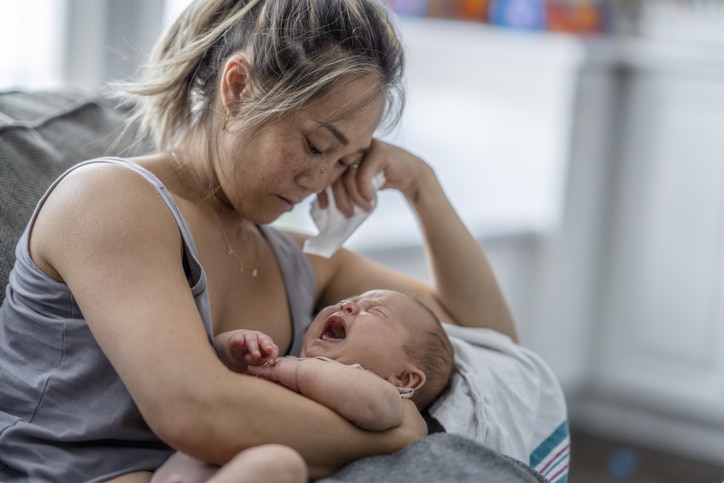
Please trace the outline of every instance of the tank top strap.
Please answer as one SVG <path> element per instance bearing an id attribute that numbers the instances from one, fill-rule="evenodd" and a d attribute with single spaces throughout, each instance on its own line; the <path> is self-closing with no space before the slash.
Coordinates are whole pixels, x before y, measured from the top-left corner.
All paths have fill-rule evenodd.
<path id="1" fill-rule="evenodd" d="M 83 166 L 102 163 L 110 163 L 126 167 L 134 171 L 144 178 L 156 191 L 169 209 L 177 224 L 182 238 L 184 250 L 184 264 L 192 293 L 194 297 L 205 327 L 210 342 L 213 347 L 213 333 L 211 319 L 210 306 L 206 292 L 207 282 L 206 275 L 200 262 L 197 249 L 191 232 L 180 211 L 172 195 L 165 186 L 153 173 L 141 166 L 127 159 L 118 157 L 100 157 L 79 163 L 71 167 L 58 177 L 46 191 L 33 212 L 28 228 L 34 223 L 38 212 L 45 200 L 59 183 L 71 172 Z"/>

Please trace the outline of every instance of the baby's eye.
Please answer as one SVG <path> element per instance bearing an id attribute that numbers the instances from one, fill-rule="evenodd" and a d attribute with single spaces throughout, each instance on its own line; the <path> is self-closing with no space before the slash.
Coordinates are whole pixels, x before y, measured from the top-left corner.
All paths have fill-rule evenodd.
<path id="1" fill-rule="evenodd" d="M 368 309 L 369 312 L 373 312 L 373 311 L 379 314 L 384 316 L 385 314 L 385 313 L 380 306 L 373 306 Z"/>

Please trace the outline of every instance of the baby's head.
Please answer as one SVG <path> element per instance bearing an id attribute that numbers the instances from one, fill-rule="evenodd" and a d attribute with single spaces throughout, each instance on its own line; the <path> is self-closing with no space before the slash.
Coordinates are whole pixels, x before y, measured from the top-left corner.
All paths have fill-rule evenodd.
<path id="1" fill-rule="evenodd" d="M 348 364 L 359 364 L 399 387 L 409 387 L 415 390 L 413 400 L 420 409 L 428 407 L 447 385 L 453 370 L 453 348 L 440 322 L 431 310 L 415 299 L 399 292 L 387 290 L 373 290 L 351 298 L 322 310 L 313 321 L 305 336 L 301 355 L 307 357 L 323 356 Z"/>

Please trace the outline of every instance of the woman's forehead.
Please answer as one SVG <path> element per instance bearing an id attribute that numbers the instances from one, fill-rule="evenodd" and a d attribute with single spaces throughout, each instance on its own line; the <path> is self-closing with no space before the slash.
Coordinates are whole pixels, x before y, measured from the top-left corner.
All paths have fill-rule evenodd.
<path id="1" fill-rule="evenodd" d="M 310 101 L 303 109 L 317 118 L 325 122 L 338 122 L 342 121 L 357 122 L 357 118 L 360 113 L 381 118 L 386 104 L 385 92 L 376 80 L 365 78 L 361 78 L 341 83 L 333 89 L 317 98 Z"/>

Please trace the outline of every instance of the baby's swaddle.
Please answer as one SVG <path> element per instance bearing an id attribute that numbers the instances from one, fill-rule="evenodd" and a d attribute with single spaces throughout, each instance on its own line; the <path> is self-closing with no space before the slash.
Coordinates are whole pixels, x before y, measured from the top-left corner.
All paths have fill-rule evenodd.
<path id="1" fill-rule="evenodd" d="M 321 209 L 317 200 L 312 203 L 311 210 L 311 216 L 319 231 L 317 235 L 306 240 L 303 249 L 304 253 L 312 254 L 328 258 L 332 256 L 370 214 L 354 204 L 354 215 L 350 218 L 346 218 L 342 212 L 337 208 L 331 188 L 329 186 L 326 190 L 328 196 L 329 204 L 326 209 Z M 380 172 L 372 177 L 371 183 L 375 191 L 379 190 L 385 183 L 384 173 Z M 376 199 L 372 201 L 373 209 L 376 204 Z"/>

